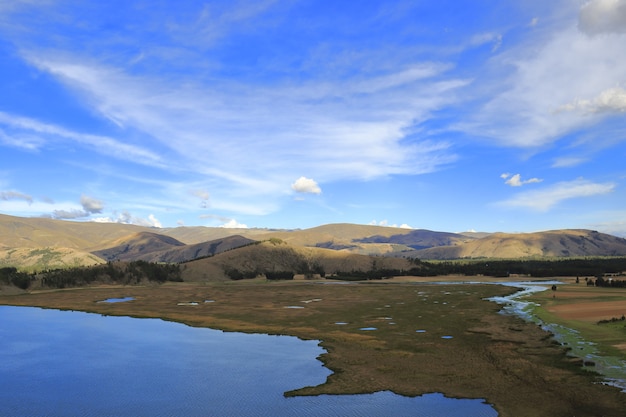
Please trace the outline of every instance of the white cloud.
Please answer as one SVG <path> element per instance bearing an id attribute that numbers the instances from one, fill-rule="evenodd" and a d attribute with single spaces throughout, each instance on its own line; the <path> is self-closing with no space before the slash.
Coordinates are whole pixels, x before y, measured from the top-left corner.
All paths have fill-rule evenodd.
<path id="1" fill-rule="evenodd" d="M 501 47 L 503 38 L 501 33 L 487 32 L 489 33 L 483 33 L 474 35 L 470 41 L 470 45 L 481 45 L 487 43 L 493 43 L 491 51 L 495 52 Z"/>
<path id="2" fill-rule="evenodd" d="M 193 190 L 192 189 L 191 194 L 201 199 L 202 200 L 209 200 L 210 196 L 209 192 L 207 190 L 201 189 L 196 189 L 198 190 Z"/>
<path id="3" fill-rule="evenodd" d="M 560 168 L 576 166 L 581 164 L 587 161 L 588 160 L 587 158 L 575 157 L 560 157 L 555 159 L 553 164 L 552 165 L 553 168 Z"/>
<path id="4" fill-rule="evenodd" d="M 466 120 L 459 123 L 459 128 L 475 136 L 490 138 L 499 145 L 530 148 L 539 148 L 553 143 L 574 132 L 598 126 L 609 113 L 623 111 L 623 89 L 614 87 L 623 84 L 626 71 L 626 55 L 623 51 L 626 44 L 626 34 L 616 33 L 590 37 L 578 30 L 573 13 L 538 31 L 529 32 L 529 41 L 507 49 L 492 59 L 489 69 L 492 83 L 476 83 L 477 87 L 488 88 L 496 94 Z M 584 114 L 562 111 L 568 102 L 572 108 L 584 108 Z M 595 134 L 602 133 L 596 128 Z M 578 101 L 581 97 L 588 101 Z"/>
<path id="5" fill-rule="evenodd" d="M 500 177 L 506 180 L 504 183 L 513 187 L 518 187 L 526 184 L 542 182 L 542 179 L 536 178 L 531 178 L 527 180 L 521 180 L 521 174 L 516 174 L 512 175 L 507 173 L 503 173 Z"/>
<path id="6" fill-rule="evenodd" d="M 512 198 L 496 204 L 503 207 L 520 208 L 526 208 L 531 210 L 544 212 L 549 210 L 563 201 L 576 198 L 588 197 L 592 197 L 609 193 L 615 189 L 615 184 L 611 183 L 596 183 L 582 179 L 579 179 L 571 181 L 561 182 L 542 189 L 518 193 Z"/>
<path id="7" fill-rule="evenodd" d="M 569 103 L 559 107 L 556 111 L 568 111 L 581 110 L 588 113 L 621 113 L 626 112 L 626 90 L 620 87 L 615 87 L 602 91 L 597 97 L 590 99 L 576 99 Z"/>
<path id="8" fill-rule="evenodd" d="M 247 228 L 249 227 L 245 224 L 239 223 L 234 219 L 230 219 L 230 220 L 223 224 L 218 227 L 227 228 Z"/>
<path id="9" fill-rule="evenodd" d="M 291 186 L 292 190 L 298 193 L 302 193 L 321 194 L 322 190 L 321 189 L 315 180 L 307 178 L 303 176 L 295 181 Z"/>
<path id="10" fill-rule="evenodd" d="M 158 165 L 160 157 L 156 154 L 148 150 L 121 142 L 112 138 L 75 132 L 52 124 L 45 123 L 29 118 L 11 114 L 0 111 L 0 125 L 4 125 L 13 131 L 14 139 L 0 131 L 0 140 L 6 143 L 14 144 L 8 140 L 18 141 L 27 137 L 26 145 L 15 145 L 31 149 L 41 149 L 47 141 L 69 140 L 95 150 L 104 154 L 121 159 L 150 164 Z M 37 138 L 29 140 L 32 136 Z"/>
<path id="11" fill-rule="evenodd" d="M 267 88 L 241 81 L 223 80 L 207 86 L 190 79 L 163 79 L 153 75 L 139 76 L 123 69 L 95 63 L 78 56 L 30 51 L 25 57 L 32 65 L 57 77 L 80 94 L 95 111 L 125 128 L 138 130 L 169 148 L 175 159 L 161 162 L 200 174 L 223 179 L 220 183 L 224 193 L 250 194 L 252 182 L 260 195 L 283 192 L 275 186 L 283 178 L 303 169 L 322 180 L 367 179 L 396 174 L 419 174 L 433 172 L 456 158 L 449 150 L 451 144 L 424 140 L 406 140 L 411 127 L 427 118 L 431 112 L 456 99 L 453 92 L 468 82 L 461 80 L 437 80 L 450 66 L 439 64 L 417 64 L 371 77 L 360 76 L 353 80 L 311 80 L 298 85 L 284 82 Z M 217 202 L 220 190 L 212 187 L 213 203 Z"/>
<path id="12" fill-rule="evenodd" d="M 591 0 L 584 4 L 580 11 L 578 23 L 580 30 L 590 35 L 595 35 L 603 33 L 621 33 L 626 32 L 626 1 L 622 0 Z"/>
<path id="13" fill-rule="evenodd" d="M 152 227 L 161 228 L 162 228 L 162 223 L 152 214 L 151 213 L 148 217 L 148 221 L 149 221 Z"/>
<path id="14" fill-rule="evenodd" d="M 92 218 L 91 221 L 101 223 L 114 223 L 131 224 L 140 226 L 149 227 L 162 228 L 162 223 L 152 214 L 150 214 L 147 219 L 135 216 L 133 216 L 130 212 L 126 211 L 114 213 L 114 217 L 102 217 Z"/>
<path id="15" fill-rule="evenodd" d="M 387 219 L 379 221 L 373 220 L 369 223 L 367 224 L 375 226 L 389 227 L 407 229 L 414 229 L 409 225 L 405 223 L 404 223 L 400 225 L 394 224 L 389 224 L 388 220 L 385 220 Z"/>

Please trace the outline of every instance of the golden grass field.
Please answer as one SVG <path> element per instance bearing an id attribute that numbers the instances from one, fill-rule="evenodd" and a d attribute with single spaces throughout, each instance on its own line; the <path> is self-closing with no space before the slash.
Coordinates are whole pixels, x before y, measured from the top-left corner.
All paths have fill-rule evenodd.
<path id="1" fill-rule="evenodd" d="M 433 280 L 409 277 L 349 284 L 318 281 L 268 282 L 264 280 L 212 283 L 179 283 L 156 286 L 96 287 L 1 296 L 0 304 L 35 306 L 96 312 L 101 314 L 143 317 L 158 317 L 191 325 L 234 331 L 292 335 L 305 339 L 319 340 L 326 351 L 321 360 L 334 372 L 323 385 L 303 388 L 285 395 L 345 394 L 390 390 L 402 395 L 413 396 L 431 392 L 440 392 L 453 397 L 486 399 L 503 417 L 580 416 L 623 416 L 626 409 L 626 395 L 615 388 L 596 383 L 599 376 L 581 369 L 540 327 L 512 316 L 497 313 L 502 307 L 484 298 L 509 293 L 514 289 L 495 285 L 463 284 L 467 277 L 438 277 L 439 281 L 458 281 L 458 283 L 433 285 L 422 281 Z M 551 290 L 535 296 L 549 315 L 567 322 L 578 319 L 573 312 L 586 311 L 584 318 L 590 323 L 602 314 L 615 315 L 626 299 L 626 293 L 584 287 L 584 283 L 559 286 L 554 299 Z M 134 297 L 134 301 L 122 303 L 97 303 L 105 298 Z M 377 330 L 367 331 L 359 329 L 371 327 Z"/>

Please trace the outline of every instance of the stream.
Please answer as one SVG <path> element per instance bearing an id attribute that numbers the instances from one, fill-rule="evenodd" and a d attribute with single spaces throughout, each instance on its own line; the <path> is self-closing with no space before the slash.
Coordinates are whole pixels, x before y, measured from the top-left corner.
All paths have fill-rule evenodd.
<path id="1" fill-rule="evenodd" d="M 520 317 L 527 321 L 540 325 L 544 330 L 553 334 L 554 339 L 563 345 L 571 348 L 569 355 L 583 359 L 584 367 L 591 371 L 595 371 L 604 377 L 603 384 L 614 386 L 626 393 L 626 361 L 616 357 L 600 355 L 595 343 L 584 340 L 578 331 L 557 324 L 543 322 L 532 313 L 538 305 L 523 298 L 534 293 L 547 290 L 554 284 L 559 285 L 563 283 L 559 281 L 548 281 L 534 282 L 528 281 L 526 282 L 511 282 L 497 283 L 501 285 L 520 288 L 521 290 L 509 296 L 497 297 L 492 297 L 487 300 L 503 305 L 502 314 L 512 314 Z"/>

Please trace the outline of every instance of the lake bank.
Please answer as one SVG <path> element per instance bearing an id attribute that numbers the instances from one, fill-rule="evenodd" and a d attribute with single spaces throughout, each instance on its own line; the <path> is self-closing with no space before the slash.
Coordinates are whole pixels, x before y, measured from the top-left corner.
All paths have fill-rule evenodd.
<path id="1" fill-rule="evenodd" d="M 448 396 L 462 398 L 484 398 L 496 408 L 501 416 L 614 415 L 626 408 L 626 396 L 613 388 L 592 383 L 598 379 L 581 371 L 539 327 L 515 317 L 497 314 L 500 307 L 484 298 L 510 293 L 513 289 L 492 285 L 437 285 L 393 280 L 384 282 L 337 285 L 309 282 L 273 282 L 255 281 L 205 285 L 184 283 L 150 287 L 90 288 L 1 297 L 0 303 L 97 312 L 101 314 L 143 317 L 158 317 L 195 326 L 235 331 L 292 335 L 300 338 L 321 340 L 326 353 L 320 358 L 333 373 L 325 384 L 298 390 L 288 395 L 348 394 L 389 390 L 409 397 L 431 392 L 441 392 Z M 120 303 L 96 303 L 102 299 L 132 297 L 132 301 Z M 370 332 L 361 328 L 376 328 Z"/>

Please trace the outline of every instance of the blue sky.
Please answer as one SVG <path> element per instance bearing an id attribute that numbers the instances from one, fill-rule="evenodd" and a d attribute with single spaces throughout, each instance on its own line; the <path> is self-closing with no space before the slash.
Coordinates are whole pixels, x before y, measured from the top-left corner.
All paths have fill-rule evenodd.
<path id="1" fill-rule="evenodd" d="M 0 0 L 0 213 L 85 221 L 110 221 L 167 227 L 200 225 L 234 227 L 306 228 L 328 223 L 346 222 L 451 231 L 527 232 L 565 228 L 588 228 L 626 237 L 626 0 L 482 0 L 350 1 L 280 0 L 236 1 L 114 1 Z"/>

